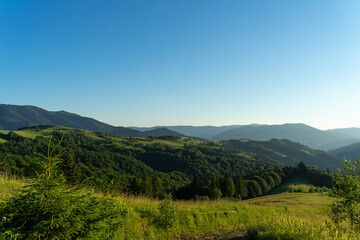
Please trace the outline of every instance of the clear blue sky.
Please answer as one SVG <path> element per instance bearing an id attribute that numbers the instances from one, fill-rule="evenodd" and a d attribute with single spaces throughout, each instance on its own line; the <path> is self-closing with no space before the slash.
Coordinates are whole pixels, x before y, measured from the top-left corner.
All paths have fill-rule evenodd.
<path id="1" fill-rule="evenodd" d="M 0 103 L 38 106 L 52 111 L 65 110 L 119 126 L 188 125 L 221 125 L 257 123 L 278 124 L 289 122 L 301 122 L 323 129 L 341 127 L 360 127 L 360 1 L 305 0 L 261 1 L 202 0 L 124 1 L 118 0 L 20 1 L 0 0 Z"/>

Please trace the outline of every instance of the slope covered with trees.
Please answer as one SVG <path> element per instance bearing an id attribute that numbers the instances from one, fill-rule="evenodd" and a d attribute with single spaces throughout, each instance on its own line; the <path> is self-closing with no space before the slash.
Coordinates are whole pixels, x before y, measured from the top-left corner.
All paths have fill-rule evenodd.
<path id="1" fill-rule="evenodd" d="M 32 106 L 23 106 L 0 104 L 0 129 L 7 130 L 16 130 L 16 129 L 28 126 L 49 125 L 55 125 L 101 132 L 119 136 L 132 137 L 162 136 L 166 135 L 179 136 L 186 136 L 181 134 L 164 128 L 160 129 L 155 129 L 152 131 L 143 132 L 129 128 L 123 127 L 117 127 L 86 117 L 64 111 L 47 111 L 38 107 Z"/>
<path id="2" fill-rule="evenodd" d="M 323 169 L 329 169 L 333 171 L 342 166 L 340 161 L 330 156 L 325 152 L 320 150 L 315 150 L 301 144 L 295 143 L 285 139 L 281 140 L 276 139 L 272 139 L 268 141 L 252 141 L 244 139 L 242 140 L 230 140 L 218 141 L 214 142 L 220 146 L 247 152 L 255 152 L 263 158 L 269 157 L 286 165 L 295 166 L 301 162 L 303 162 L 309 166 L 316 166 Z"/>
<path id="3" fill-rule="evenodd" d="M 192 182 L 196 189 L 203 189 L 199 192 L 195 191 L 195 195 L 217 196 L 220 191 L 222 196 L 237 196 L 241 191 L 238 187 L 242 185 L 239 177 L 244 178 L 254 191 L 251 196 L 259 195 L 258 187 L 253 181 L 259 182 L 262 188 L 260 195 L 279 184 L 276 177 L 266 174 L 255 179 L 250 176 L 253 172 L 262 171 L 278 171 L 279 176 L 283 176 L 283 164 L 297 166 L 303 158 L 313 165 L 321 160 L 332 160 L 326 154 L 309 149 L 288 141 L 271 141 L 267 142 L 239 141 L 204 142 L 184 137 L 134 138 L 118 137 L 98 132 L 91 132 L 83 130 L 50 126 L 39 126 L 16 131 L 0 131 L 0 139 L 4 142 L 0 144 L 0 170 L 20 175 L 29 176 L 37 170 L 38 159 L 34 153 L 46 151 L 50 135 L 57 141 L 64 135 L 62 146 L 71 149 L 65 159 L 62 168 L 67 177 L 69 182 L 84 182 L 89 185 L 100 187 L 106 191 L 112 189 L 137 193 L 147 194 L 158 197 L 165 192 L 171 192 L 185 198 L 189 197 L 188 191 L 184 196 L 181 189 L 188 188 Z M 231 184 L 230 177 L 236 190 L 221 189 L 225 182 Z M 213 186 L 220 186 L 214 189 L 198 187 L 207 186 L 212 182 Z M 154 191 L 160 185 L 162 190 Z M 308 155 L 305 159 L 304 154 Z"/>
<path id="4" fill-rule="evenodd" d="M 347 146 L 343 147 L 330 151 L 327 153 L 340 161 L 344 159 L 344 158 L 349 159 L 355 161 L 359 159 L 360 157 L 360 143 L 358 142 L 359 143 L 354 143 Z"/>

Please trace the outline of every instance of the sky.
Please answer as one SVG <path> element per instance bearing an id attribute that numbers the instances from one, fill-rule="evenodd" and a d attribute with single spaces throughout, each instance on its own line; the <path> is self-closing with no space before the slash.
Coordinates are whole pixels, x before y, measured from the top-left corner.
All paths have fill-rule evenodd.
<path id="1" fill-rule="evenodd" d="M 44 1 L 36 0 L 20 1 L 0 0 L 0 103 L 22 105 L 33 105 L 52 111 L 64 110 L 93 118 L 117 126 L 199 125 L 266 124 L 303 123 L 322 129 L 346 127 L 360 127 L 360 1 L 306 0 L 283 1 L 253 0 L 165 0 L 161 1 L 81 0 Z"/>

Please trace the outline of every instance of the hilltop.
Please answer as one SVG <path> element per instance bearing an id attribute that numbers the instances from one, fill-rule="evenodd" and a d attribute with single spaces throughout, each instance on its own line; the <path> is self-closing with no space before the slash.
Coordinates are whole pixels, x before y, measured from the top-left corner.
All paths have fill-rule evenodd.
<path id="1" fill-rule="evenodd" d="M 55 125 L 74 128 L 82 129 L 97 132 L 101 132 L 114 135 L 128 137 L 155 136 L 162 136 L 166 135 L 179 136 L 185 136 L 185 135 L 166 129 L 155 129 L 151 131 L 143 132 L 129 128 L 119 126 L 117 127 L 86 117 L 64 111 L 48 111 L 35 106 L 23 106 L 0 104 L 0 129 L 5 130 L 15 130 L 27 126 L 50 125 Z"/>
<path id="2" fill-rule="evenodd" d="M 59 140 L 64 135 L 63 145 L 73 149 L 75 158 L 81 169 L 82 173 L 93 178 L 94 183 L 98 184 L 96 178 L 108 181 L 115 180 L 125 189 L 132 176 L 142 177 L 151 176 L 156 172 L 160 173 L 166 184 L 171 185 L 181 185 L 189 182 L 193 176 L 198 175 L 207 182 L 214 173 L 218 178 L 227 173 L 234 177 L 237 173 L 246 175 L 262 167 L 274 167 L 282 165 L 295 166 L 301 162 L 305 162 L 309 166 L 315 165 L 321 168 L 334 170 L 341 165 L 340 161 L 333 158 L 322 151 L 314 150 L 299 144 L 284 140 L 259 141 L 241 140 L 205 142 L 185 137 L 170 136 L 166 137 L 139 137 L 135 138 L 119 137 L 91 131 L 55 126 L 42 126 L 13 131 L 0 131 L 0 149 L 3 153 L 21 157 L 30 156 L 47 146 L 48 138 L 53 135 L 54 140 Z M 16 173 L 23 174 L 31 164 L 20 161 L 14 166 L 7 164 L 7 168 Z"/>
<path id="3" fill-rule="evenodd" d="M 356 128 L 321 130 L 315 128 L 301 123 L 295 124 L 270 125 L 256 124 L 245 125 L 215 126 L 161 126 L 142 128 L 144 127 L 129 127 L 113 126 L 93 119 L 64 111 L 51 112 L 34 106 L 23 106 L 0 104 L 0 129 L 7 130 L 15 130 L 19 128 L 27 126 L 50 125 L 54 125 L 82 129 L 97 132 L 101 132 L 113 135 L 127 137 L 150 137 L 171 136 L 184 137 L 188 136 L 196 139 L 211 140 L 249 139 L 261 141 L 267 141 L 273 139 L 287 139 L 293 142 L 302 144 L 314 149 L 318 149 L 327 151 L 346 146 L 353 143 L 360 142 L 360 129 Z"/>

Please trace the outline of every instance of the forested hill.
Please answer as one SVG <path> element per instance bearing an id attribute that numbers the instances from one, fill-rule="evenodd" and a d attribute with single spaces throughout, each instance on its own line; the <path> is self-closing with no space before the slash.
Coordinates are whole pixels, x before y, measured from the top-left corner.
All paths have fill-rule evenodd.
<path id="1" fill-rule="evenodd" d="M 345 158 L 353 161 L 357 161 L 360 157 L 360 143 L 358 142 L 338 149 L 332 150 L 327 153 L 340 161 L 343 161 L 344 159 Z"/>
<path id="2" fill-rule="evenodd" d="M 7 130 L 15 130 L 27 126 L 50 125 L 55 125 L 68 127 L 88 130 L 98 132 L 102 132 L 114 135 L 128 137 L 145 137 L 152 136 L 156 137 L 169 135 L 174 136 L 185 136 L 185 135 L 163 128 L 155 129 L 151 131 L 143 132 L 129 128 L 123 127 L 117 127 L 86 117 L 64 111 L 48 111 L 38 107 L 32 106 L 23 106 L 0 104 L 0 129 Z"/>
<path id="3" fill-rule="evenodd" d="M 340 147 L 359 141 L 360 140 L 355 138 L 351 135 L 348 135 L 342 132 L 334 131 L 326 131 L 320 130 L 304 124 L 285 124 L 281 125 L 268 125 L 250 126 L 252 125 L 243 126 L 233 129 L 228 130 L 211 137 L 211 140 L 218 140 L 237 139 L 246 138 L 254 140 L 263 141 L 269 140 L 274 138 L 279 139 L 286 139 L 303 144 L 309 147 L 317 149 L 327 150 L 334 149 Z"/>
<path id="4" fill-rule="evenodd" d="M 295 143 L 285 139 L 281 140 L 276 139 L 272 139 L 268 141 L 252 141 L 244 139 L 240 140 L 233 140 L 213 141 L 221 146 L 247 152 L 256 152 L 259 156 L 264 157 L 269 157 L 286 165 L 294 166 L 303 161 L 307 166 L 316 166 L 322 169 L 326 169 L 335 170 L 341 167 L 341 161 L 340 161 L 329 155 L 325 152 L 320 150 L 315 150 L 301 144 Z"/>
<path id="5" fill-rule="evenodd" d="M 71 148 L 73 153 L 72 158 L 77 162 L 81 180 L 97 186 L 111 186 L 115 188 L 123 189 L 128 187 L 133 176 L 144 178 L 158 173 L 166 187 L 178 187 L 190 182 L 194 176 L 199 176 L 204 182 L 209 181 L 212 176 L 220 177 L 228 173 L 231 177 L 239 174 L 243 176 L 263 167 L 274 167 L 284 164 L 295 165 L 304 160 L 311 166 L 324 161 L 329 161 L 329 167 L 322 163 L 322 167 L 331 168 L 333 159 L 323 152 L 315 151 L 305 147 L 297 148 L 298 144 L 287 141 L 271 141 L 265 142 L 241 141 L 235 142 L 231 141 L 203 142 L 185 137 L 135 138 L 119 137 L 82 130 L 62 127 L 44 126 L 15 131 L 0 131 L 0 170 L 22 175 L 28 175 L 34 172 L 37 166 L 36 159 L 34 152 L 45 153 L 50 136 L 53 135 L 53 142 L 59 141 L 64 132 L 65 136 L 61 146 Z"/>
<path id="6" fill-rule="evenodd" d="M 34 106 L 23 106 L 0 104 L 0 129 L 9 130 L 15 130 L 22 127 L 26 126 L 49 125 L 56 125 L 102 132 L 109 133 L 114 131 L 117 129 L 115 127 L 98 121 L 90 118 L 85 117 L 75 114 L 64 111 L 58 111 L 54 112 L 45 110 Z M 140 131 L 129 129 L 133 134 L 140 133 Z"/>

